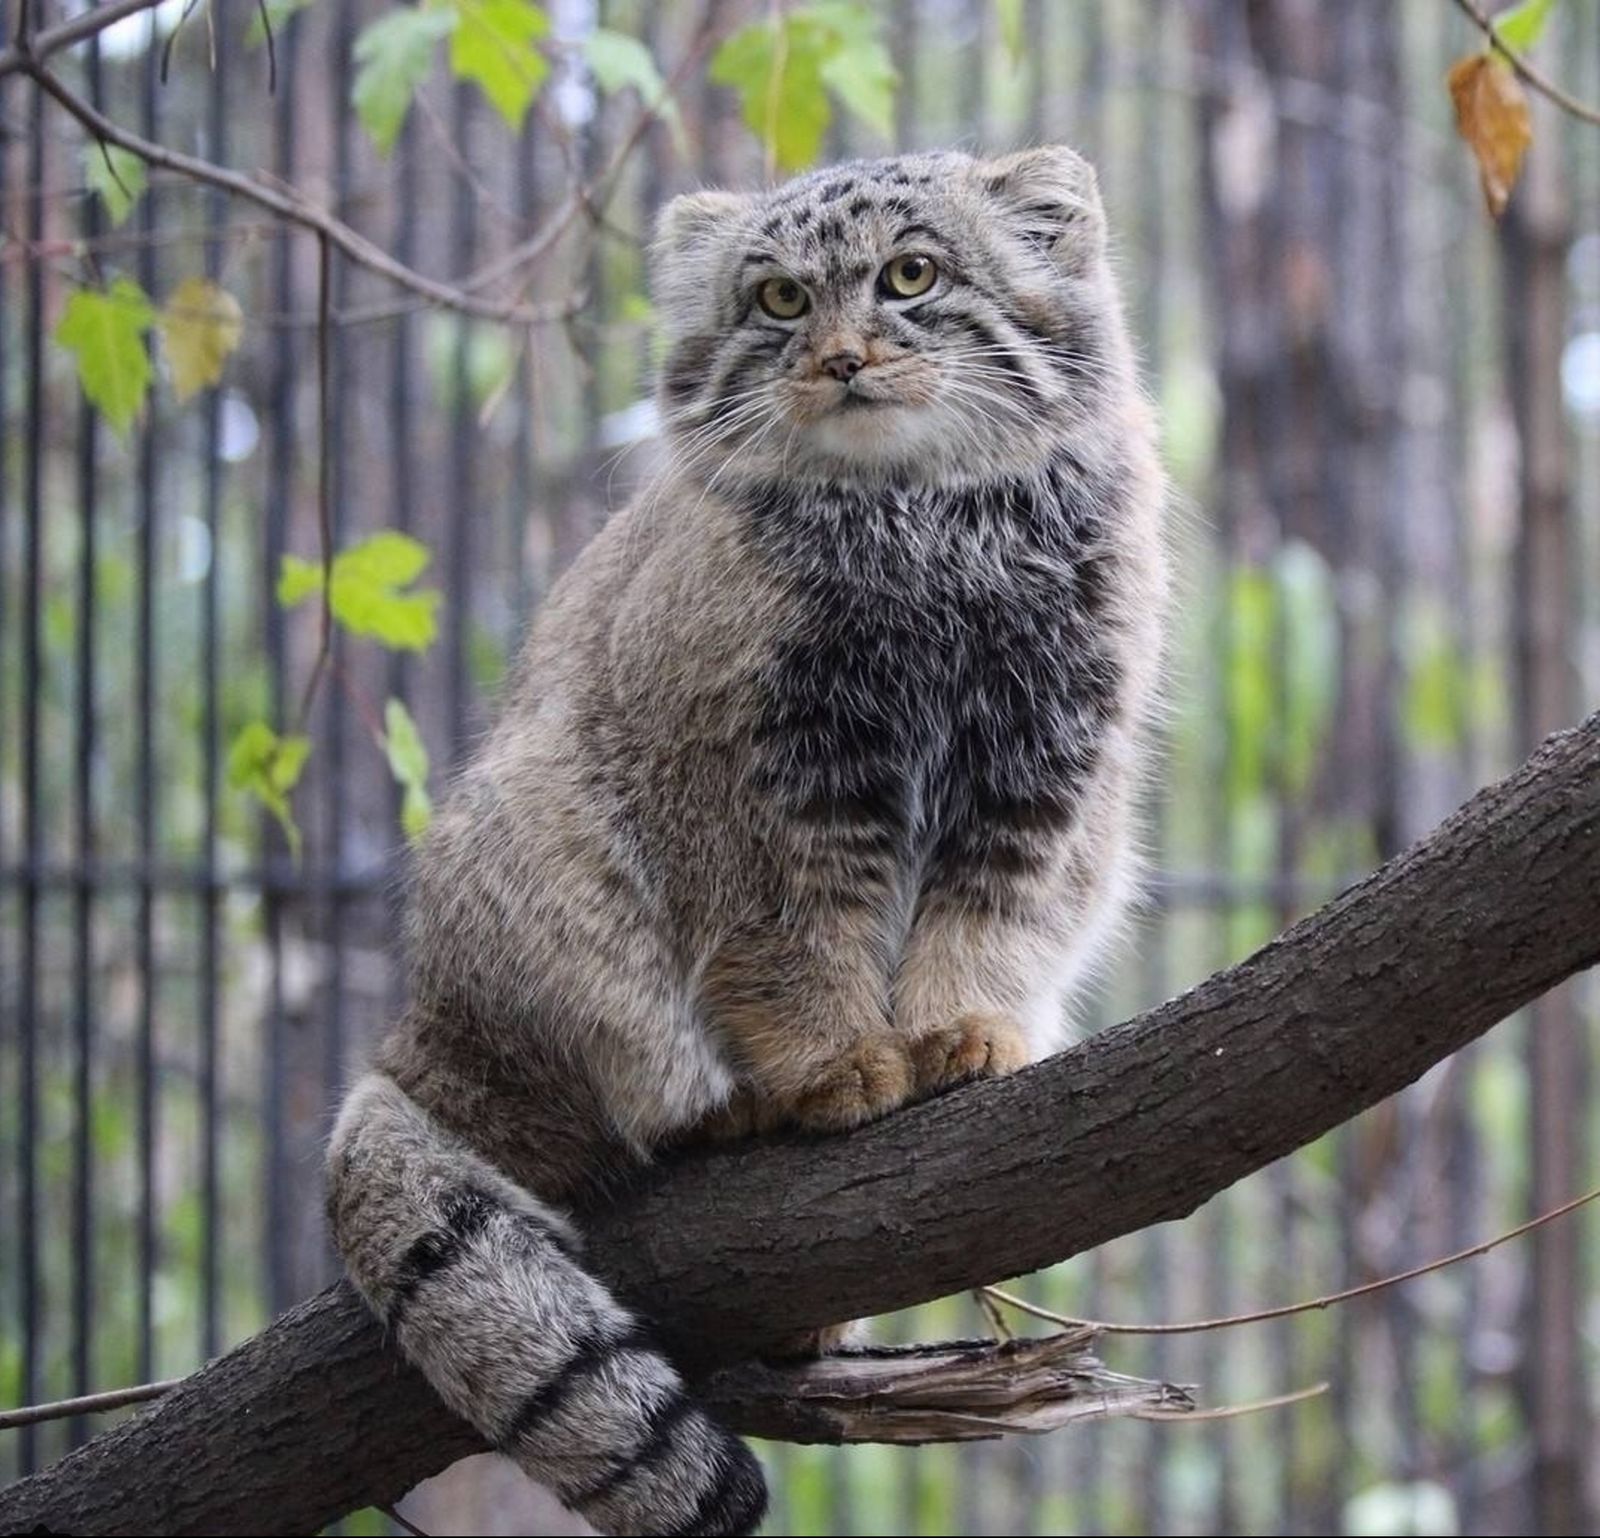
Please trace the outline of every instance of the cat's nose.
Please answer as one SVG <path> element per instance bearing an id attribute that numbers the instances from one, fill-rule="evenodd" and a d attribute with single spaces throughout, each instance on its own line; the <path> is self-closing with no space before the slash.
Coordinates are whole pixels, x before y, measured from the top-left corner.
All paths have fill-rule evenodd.
<path id="1" fill-rule="evenodd" d="M 832 377 L 843 382 L 848 382 L 862 369 L 865 360 L 860 354 L 853 351 L 840 351 L 831 354 L 821 360 L 821 368 Z"/>

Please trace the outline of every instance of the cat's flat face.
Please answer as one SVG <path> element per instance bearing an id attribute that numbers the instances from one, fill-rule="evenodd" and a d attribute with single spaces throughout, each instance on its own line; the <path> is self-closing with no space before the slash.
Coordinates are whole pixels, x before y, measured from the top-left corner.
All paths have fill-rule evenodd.
<path id="1" fill-rule="evenodd" d="M 1099 403 L 1115 301 L 1105 269 L 1103 217 L 1091 169 L 1069 149 L 1045 148 L 987 161 L 944 152 L 857 163 L 812 173 L 764 194 L 700 193 L 677 199 L 663 217 L 657 252 L 656 289 L 672 343 L 660 383 L 663 406 L 679 460 L 720 483 L 775 475 L 866 480 L 1014 474 L 1040 464 Z"/>

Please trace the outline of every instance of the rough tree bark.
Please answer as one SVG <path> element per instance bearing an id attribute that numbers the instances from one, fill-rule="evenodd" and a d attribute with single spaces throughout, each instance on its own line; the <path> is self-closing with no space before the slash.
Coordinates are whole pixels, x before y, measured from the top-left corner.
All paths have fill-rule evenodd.
<path id="1" fill-rule="evenodd" d="M 1482 792 L 1424 840 L 1248 959 L 1178 998 L 1008 1080 L 967 1087 L 839 1139 L 776 1141 L 689 1158 L 658 1171 L 623 1203 L 590 1219 L 591 1253 L 599 1270 L 655 1317 L 693 1375 L 702 1380 L 800 1328 L 901 1307 L 1051 1263 L 1137 1229 L 1185 1215 L 1228 1186 L 1399 1089 L 1532 998 L 1600 958 L 1600 713 L 1551 739 L 1518 772 Z M 192 1377 L 145 1413 L 0 1494 L 0 1531 L 207 1533 L 311 1532 L 359 1505 L 392 1502 L 413 1484 L 481 1444 L 397 1358 L 351 1292 L 333 1287 Z M 736 1375 L 711 1387 L 730 1420 L 741 1420 Z"/>

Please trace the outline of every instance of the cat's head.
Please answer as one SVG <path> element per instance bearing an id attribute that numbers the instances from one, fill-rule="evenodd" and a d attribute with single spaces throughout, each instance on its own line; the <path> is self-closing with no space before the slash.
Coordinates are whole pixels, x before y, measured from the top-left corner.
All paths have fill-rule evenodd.
<path id="1" fill-rule="evenodd" d="M 1131 365 L 1105 257 L 1105 223 L 1093 170 L 1065 147 L 1045 147 L 985 160 L 947 151 L 844 165 L 811 173 L 765 193 L 699 192 L 677 198 L 662 214 L 654 256 L 654 287 L 670 345 L 659 386 L 661 405 L 680 463 L 717 484 L 780 475 L 858 480 L 982 478 L 1026 472 L 1085 430 L 1092 433 L 1129 386 Z"/>

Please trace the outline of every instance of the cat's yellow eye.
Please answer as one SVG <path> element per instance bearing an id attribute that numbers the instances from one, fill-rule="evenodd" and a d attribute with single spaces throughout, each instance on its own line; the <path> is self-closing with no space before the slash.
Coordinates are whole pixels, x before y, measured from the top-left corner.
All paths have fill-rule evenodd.
<path id="1" fill-rule="evenodd" d="M 758 291 L 757 296 L 760 306 L 768 315 L 781 320 L 793 320 L 804 314 L 810 306 L 809 297 L 805 289 L 791 278 L 783 277 L 773 277 L 763 282 Z"/>
<path id="2" fill-rule="evenodd" d="M 938 270 L 931 258 L 922 254 L 910 253 L 897 256 L 884 267 L 880 275 L 880 284 L 887 295 L 900 298 L 913 298 L 925 293 L 933 286 Z"/>

